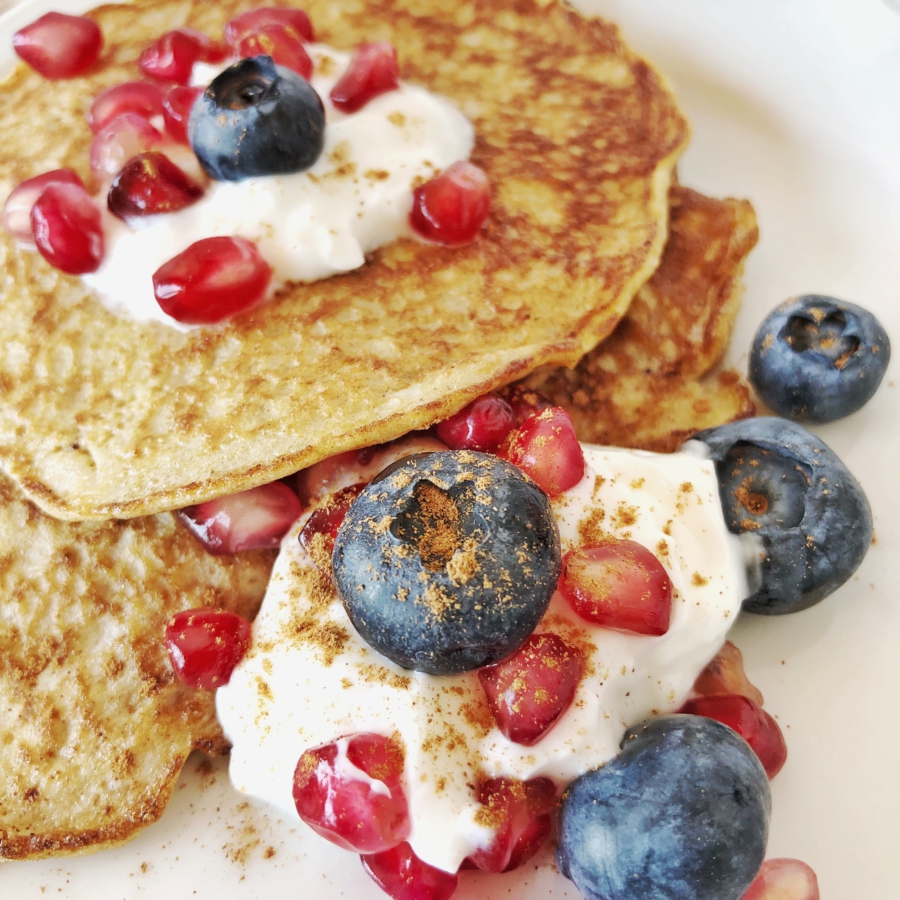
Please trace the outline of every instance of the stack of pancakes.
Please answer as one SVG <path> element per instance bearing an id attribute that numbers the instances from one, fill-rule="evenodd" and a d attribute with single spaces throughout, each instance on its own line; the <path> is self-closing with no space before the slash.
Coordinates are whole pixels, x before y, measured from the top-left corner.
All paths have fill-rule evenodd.
<path id="1" fill-rule="evenodd" d="M 675 164 L 688 139 L 688 127 L 663 79 L 623 43 L 615 27 L 546 0 L 362 0 L 354 2 L 304 1 L 320 40 L 342 50 L 381 39 L 397 46 L 403 77 L 452 99 L 474 123 L 477 137 L 471 160 L 487 172 L 494 196 L 484 233 L 467 247 L 449 249 L 403 240 L 377 251 L 361 269 L 323 281 L 291 286 L 270 303 L 216 328 L 181 332 L 111 313 L 78 279 L 59 273 L 0 233 L 0 468 L 3 600 L 0 615 L 0 859 L 90 851 L 119 843 L 159 817 L 189 750 L 227 751 L 214 720 L 211 694 L 186 691 L 174 681 L 162 647 L 162 624 L 178 608 L 216 604 L 252 615 L 264 589 L 272 554 L 212 558 L 182 530 L 169 511 L 280 478 L 342 451 L 383 442 L 443 419 L 485 392 L 522 379 L 570 411 L 581 440 L 671 451 L 692 431 L 753 413 L 748 389 L 734 373 L 710 374 L 724 351 L 740 300 L 740 270 L 758 235 L 748 202 L 707 198 L 675 183 Z M 102 88 L 139 77 L 135 61 L 143 48 L 163 32 L 186 25 L 217 37 L 247 0 L 202 4 L 188 0 L 142 0 L 95 10 L 107 47 L 95 74 L 52 84 L 20 66 L 1 88 L 0 197 L 25 178 L 69 165 L 89 182 L 87 108 Z"/>

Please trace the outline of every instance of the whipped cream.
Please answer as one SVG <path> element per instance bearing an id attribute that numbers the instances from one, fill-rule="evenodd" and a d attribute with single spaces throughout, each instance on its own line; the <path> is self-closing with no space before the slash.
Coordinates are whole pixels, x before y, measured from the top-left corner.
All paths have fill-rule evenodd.
<path id="1" fill-rule="evenodd" d="M 405 747 L 404 785 L 411 819 L 411 845 L 421 860 L 447 871 L 455 871 L 466 856 L 491 842 L 492 831 L 479 823 L 475 785 L 481 777 L 551 778 L 561 785 L 614 756 L 626 727 L 652 714 L 676 710 L 686 698 L 698 674 L 719 649 L 740 608 L 746 587 L 738 542 L 724 526 L 713 463 L 683 454 L 663 455 L 586 446 L 587 471 L 582 481 L 553 502 L 564 551 L 608 538 L 631 538 L 653 550 L 667 569 L 675 591 L 669 632 L 659 637 L 628 634 L 595 626 L 577 617 L 557 591 L 537 632 L 554 632 L 587 653 L 587 666 L 572 705 L 556 725 L 531 748 L 510 742 L 495 728 L 475 672 L 441 678 L 399 668 L 368 647 L 354 630 L 329 580 L 319 574 L 297 539 L 307 517 L 301 518 L 285 539 L 260 613 L 254 625 L 251 650 L 216 697 L 219 719 L 232 745 L 230 776 L 237 789 L 276 804 L 290 819 L 298 819 L 291 795 L 294 768 L 303 751 L 361 731 L 398 735 Z"/>
<path id="2" fill-rule="evenodd" d="M 270 295 L 289 282 L 310 282 L 361 267 L 367 253 L 410 233 L 408 221 L 414 185 L 434 177 L 453 163 L 468 158 L 475 140 L 472 125 L 450 102 L 422 88 L 401 82 L 400 88 L 375 98 L 359 111 L 346 116 L 329 103 L 331 89 L 346 68 L 351 56 L 319 44 L 306 45 L 316 67 L 310 81 L 325 105 L 326 123 L 323 152 L 312 168 L 299 173 L 248 178 L 239 182 L 211 182 L 202 200 L 181 211 L 124 223 L 109 213 L 101 196 L 106 255 L 98 271 L 82 277 L 113 310 L 143 321 L 156 319 L 184 331 L 190 329 L 162 312 L 153 294 L 152 275 L 160 266 L 199 239 L 216 236 L 241 236 L 253 241 L 273 270 Z M 202 81 L 212 80 L 217 71 L 206 65 L 194 73 Z"/>

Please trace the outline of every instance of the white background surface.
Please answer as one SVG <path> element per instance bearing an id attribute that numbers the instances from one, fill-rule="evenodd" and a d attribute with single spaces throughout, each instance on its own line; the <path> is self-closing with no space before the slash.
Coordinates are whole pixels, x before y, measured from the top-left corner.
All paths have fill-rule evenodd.
<path id="1" fill-rule="evenodd" d="M 620 22 L 629 41 L 668 76 L 693 127 L 693 141 L 680 166 L 681 182 L 714 195 L 748 197 L 757 209 L 762 239 L 747 264 L 745 299 L 730 358 L 742 369 L 751 335 L 765 312 L 788 295 L 811 292 L 831 293 L 877 312 L 900 353 L 900 15 L 879 0 L 585 0 L 580 5 Z M 743 617 L 732 636 L 744 652 L 748 671 L 785 731 L 790 753 L 786 767 L 773 783 L 773 815 L 769 856 L 798 856 L 815 867 L 826 900 L 897 900 L 900 896 L 900 867 L 896 863 L 900 816 L 900 732 L 897 691 L 900 686 L 900 530 L 896 521 L 900 505 L 900 419 L 895 361 L 873 402 L 845 421 L 816 429 L 862 481 L 874 508 L 876 542 L 857 575 L 835 595 L 809 611 L 786 618 Z M 164 818 L 122 849 L 80 859 L 7 864 L 0 869 L 0 893 L 16 900 L 58 896 L 80 900 L 110 900 L 144 896 L 219 900 L 347 897 L 363 900 L 385 897 L 368 880 L 353 857 L 300 830 L 292 831 L 229 789 L 222 763 L 202 772 L 192 759 Z M 459 899 L 577 897 L 576 888 L 553 872 L 546 855 L 524 873 L 504 876 L 463 875 Z M 0 19 L 0 66 L 10 65 L 9 34 L 47 9 L 81 11 L 90 3 L 59 0 L 17 9 Z"/>

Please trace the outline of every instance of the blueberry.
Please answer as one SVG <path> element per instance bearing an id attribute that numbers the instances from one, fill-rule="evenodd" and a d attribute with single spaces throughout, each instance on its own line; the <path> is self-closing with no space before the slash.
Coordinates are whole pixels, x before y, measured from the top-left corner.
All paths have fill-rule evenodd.
<path id="1" fill-rule="evenodd" d="M 749 367 L 749 378 L 761 399 L 776 413 L 794 420 L 824 423 L 843 417 L 857 410 L 871 398 L 881 382 L 890 358 L 890 343 L 882 326 L 872 314 L 858 306 L 826 296 L 806 295 L 785 302 L 770 313 L 760 326 L 752 344 Z"/>
<path id="2" fill-rule="evenodd" d="M 450 451 L 409 456 L 388 468 L 359 495 L 344 519 L 335 542 L 333 565 L 335 581 L 352 624 L 370 645 L 400 666 L 437 675 L 455 674 L 495 662 L 512 653 L 531 633 L 546 610 L 561 572 L 561 555 L 556 521 L 547 496 L 516 467 L 494 456 L 470 451 Z"/>
<path id="3" fill-rule="evenodd" d="M 832 450 L 801 426 L 783 419 L 771 417 L 744 420 L 698 433 L 694 439 L 704 443 L 716 467 L 726 527 L 735 534 L 750 535 L 760 564 L 751 574 L 750 596 L 744 600 L 743 608 L 754 613 L 783 614 L 803 610 L 825 598 L 851 576 L 866 554 L 872 538 L 871 510 L 861 487 Z"/>
<path id="4" fill-rule="evenodd" d="M 765 853 L 771 804 L 768 779 L 750 746 L 726 725 L 704 717 L 672 715 L 649 719 L 625 733 L 620 754 L 604 766 L 581 776 L 568 787 L 561 806 L 557 860 L 560 871 L 573 881 L 588 900 L 740 900 L 759 870 Z"/>
<path id="5" fill-rule="evenodd" d="M 321 153 L 324 139 L 324 108 L 318 95 L 308 82 L 295 72 L 277 65 L 267 55 L 242 60 L 221 72 L 197 99 L 191 111 L 188 128 L 191 145 L 205 171 L 215 180 L 238 181 L 254 176 L 300 172 L 312 166 Z"/>

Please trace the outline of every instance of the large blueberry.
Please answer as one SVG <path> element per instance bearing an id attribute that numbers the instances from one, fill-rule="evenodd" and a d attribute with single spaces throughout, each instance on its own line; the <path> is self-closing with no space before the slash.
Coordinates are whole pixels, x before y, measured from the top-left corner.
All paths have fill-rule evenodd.
<path id="1" fill-rule="evenodd" d="M 456 674 L 496 662 L 514 651 L 531 633 L 546 610 L 557 583 L 561 567 L 559 536 L 549 500 L 518 468 L 494 456 L 470 451 L 450 451 L 411 456 L 390 467 L 360 494 L 345 517 L 337 537 L 333 555 L 334 577 L 348 615 L 361 636 L 376 650 L 403 667 L 438 675 Z"/>
<path id="2" fill-rule="evenodd" d="M 744 420 L 698 433 L 694 439 L 703 442 L 716 465 L 724 517 L 731 533 L 747 535 L 759 564 L 750 570 L 750 596 L 744 600 L 743 608 L 754 613 L 781 614 L 799 611 L 817 603 L 846 581 L 861 563 L 873 537 L 871 511 L 861 486 L 828 446 L 798 424 L 771 416 Z"/>
<path id="3" fill-rule="evenodd" d="M 319 158 L 324 142 L 324 108 L 318 95 L 308 82 L 292 70 L 276 65 L 267 55 L 242 60 L 221 72 L 196 100 L 189 119 L 188 129 L 191 145 L 205 171 L 216 180 L 237 181 L 254 176 L 291 173 L 306 170 Z"/>
<path id="4" fill-rule="evenodd" d="M 575 883 L 587 900 L 740 900 L 756 875 L 765 854 L 771 803 L 767 774 L 749 745 L 727 726 L 703 717 L 673 715 L 649 719 L 625 733 L 620 754 L 604 766 L 579 777 L 568 787 L 561 806 L 557 860 L 560 871 Z"/>
<path id="5" fill-rule="evenodd" d="M 869 400 L 880 384 L 890 359 L 890 343 L 882 326 L 871 313 L 854 304 L 826 296 L 807 295 L 785 301 L 768 315 L 755 335 L 750 354 L 749 378 L 761 399 L 777 414 L 799 421 L 829 422 L 854 412 Z"/>

